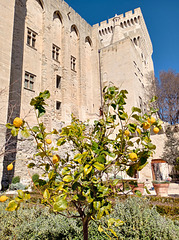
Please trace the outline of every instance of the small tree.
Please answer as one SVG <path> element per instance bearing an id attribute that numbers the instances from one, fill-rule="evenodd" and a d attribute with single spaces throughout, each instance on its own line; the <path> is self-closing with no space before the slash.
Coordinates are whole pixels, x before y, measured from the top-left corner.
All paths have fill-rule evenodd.
<path id="1" fill-rule="evenodd" d="M 158 99 L 155 104 L 159 109 L 158 113 L 160 118 L 164 121 L 169 123 L 172 125 L 179 123 L 179 108 L 178 110 L 179 102 L 179 73 L 176 73 L 172 70 L 168 70 L 167 72 L 165 71 L 161 71 L 160 74 L 159 79 L 155 78 L 154 78 L 153 74 L 148 74 L 148 79 L 149 85 L 147 89 L 147 94 L 154 95 L 155 95 L 159 98 Z"/>
<path id="2" fill-rule="evenodd" d="M 147 160 L 152 154 L 156 147 L 151 143 L 150 136 L 150 129 L 155 128 L 160 128 L 159 122 L 150 117 L 157 111 L 151 108 L 148 114 L 142 116 L 139 108 L 133 107 L 130 115 L 128 115 L 124 108 L 127 91 L 123 90 L 120 91 L 115 87 L 104 88 L 104 97 L 103 113 L 100 119 L 95 121 L 93 125 L 82 122 L 73 116 L 71 124 L 62 128 L 61 132 L 54 130 L 51 132 L 47 132 L 43 122 L 40 122 L 40 118 L 45 112 L 45 100 L 51 96 L 48 91 L 40 93 L 38 97 L 32 99 L 30 103 L 38 113 L 37 116 L 38 124 L 32 128 L 25 122 L 15 126 L 7 123 L 7 127 L 11 129 L 13 134 L 17 135 L 19 131 L 26 137 L 30 134 L 34 137 L 37 145 L 37 151 L 34 161 L 29 163 L 28 167 L 32 168 L 36 167 L 45 170 L 43 176 L 48 176 L 48 181 L 41 178 L 37 178 L 34 184 L 43 197 L 42 203 L 49 206 L 54 212 L 67 216 L 65 217 L 81 218 L 83 225 L 83 230 L 84 240 L 88 240 L 88 225 L 91 220 L 99 219 L 112 211 L 112 204 L 109 199 L 113 189 L 105 182 L 105 173 L 112 167 L 118 168 L 122 171 L 126 171 L 128 175 L 132 177 L 136 170 L 139 171 L 147 164 Z M 10 201 L 6 210 L 11 211 L 18 209 L 21 202 L 30 198 L 29 194 L 19 191 L 15 200 Z M 63 148 L 64 144 L 69 144 L 70 150 L 63 159 L 56 152 Z M 113 224 L 117 226 L 121 224 L 121 220 L 114 220 L 112 217 L 108 222 L 109 230 L 117 237 L 114 231 L 110 228 Z M 57 135 L 56 147 L 51 147 L 51 135 Z M 76 214 L 71 214 L 68 209 L 73 206 L 76 210 Z M 114 180 L 111 185 L 115 186 L 118 180 Z M 103 227 L 99 226 L 98 230 L 103 231 Z"/>

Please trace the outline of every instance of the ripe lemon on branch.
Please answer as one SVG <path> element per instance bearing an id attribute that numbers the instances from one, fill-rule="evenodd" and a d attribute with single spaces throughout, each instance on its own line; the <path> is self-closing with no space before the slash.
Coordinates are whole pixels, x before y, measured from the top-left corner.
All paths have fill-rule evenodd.
<path id="1" fill-rule="evenodd" d="M 3 195 L 1 196 L 0 197 L 0 202 L 5 202 L 8 198 L 9 197 Z"/>
<path id="2" fill-rule="evenodd" d="M 54 165 L 55 164 L 58 162 L 59 162 L 60 158 L 58 155 L 57 155 L 53 155 L 52 161 Z"/>
<path id="3" fill-rule="evenodd" d="M 133 152 L 129 154 L 129 159 L 130 157 L 131 161 L 136 161 L 138 158 L 137 154 Z"/>
<path id="4" fill-rule="evenodd" d="M 148 130 L 146 129 L 150 128 L 150 123 L 146 122 L 145 121 L 142 125 L 145 130 Z"/>
<path id="5" fill-rule="evenodd" d="M 158 127 L 154 127 L 153 130 L 153 132 L 157 134 L 159 132 L 159 128 Z"/>
<path id="6" fill-rule="evenodd" d="M 22 126 L 23 124 L 23 120 L 21 118 L 17 117 L 16 117 L 13 122 L 13 125 L 18 128 Z"/>
<path id="7" fill-rule="evenodd" d="M 7 170 L 10 171 L 13 169 L 13 164 L 12 163 L 7 166 Z"/>
<path id="8" fill-rule="evenodd" d="M 153 117 L 149 118 L 148 118 L 147 122 L 148 120 L 148 123 L 152 124 L 156 122 L 156 119 Z"/>
<path id="9" fill-rule="evenodd" d="M 45 140 L 47 144 L 51 144 L 52 142 L 52 140 L 51 139 L 47 139 Z"/>

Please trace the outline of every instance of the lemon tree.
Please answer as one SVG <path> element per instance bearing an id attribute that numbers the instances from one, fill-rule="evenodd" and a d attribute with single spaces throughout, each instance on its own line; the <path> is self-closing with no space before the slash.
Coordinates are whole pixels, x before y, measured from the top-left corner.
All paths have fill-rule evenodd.
<path id="1" fill-rule="evenodd" d="M 147 163 L 148 158 L 151 156 L 156 147 L 152 143 L 150 137 L 150 130 L 155 127 L 161 128 L 159 121 L 148 121 L 157 110 L 150 107 L 148 113 L 143 115 L 138 107 L 133 107 L 129 115 L 125 110 L 127 90 L 120 90 L 115 86 L 103 89 L 103 115 L 91 125 L 81 121 L 74 116 L 72 116 L 71 124 L 62 128 L 60 132 L 54 129 L 53 131 L 47 132 L 46 128 L 40 119 L 45 113 L 45 100 L 50 97 L 50 93 L 46 90 L 31 100 L 31 104 L 37 112 L 38 123 L 36 126 L 30 127 L 25 121 L 21 124 L 15 127 L 18 131 L 12 131 L 12 135 L 17 135 L 19 131 L 25 136 L 29 135 L 33 136 L 37 145 L 37 151 L 34 155 L 34 161 L 28 164 L 28 168 L 43 168 L 44 172 L 43 177 L 48 177 L 48 181 L 38 177 L 34 183 L 39 190 L 42 196 L 42 203 L 49 206 L 56 213 L 65 215 L 66 217 L 81 218 L 83 225 L 83 230 L 84 240 L 88 240 L 88 225 L 91 220 L 97 220 L 109 214 L 112 210 L 112 204 L 109 198 L 112 193 L 114 188 L 105 183 L 105 174 L 113 167 L 125 172 L 132 177 L 136 171 L 140 171 Z M 19 196 L 8 204 L 7 211 L 16 210 L 21 202 L 31 198 L 20 191 Z M 123 223 L 118 219 L 109 219 L 108 225 L 108 229 L 116 238 L 117 236 L 111 226 L 119 226 Z M 60 152 L 63 148 L 65 144 L 70 144 L 72 154 L 66 153 L 65 157 L 60 156 Z M 76 210 L 76 214 L 72 215 L 68 210 L 72 205 Z M 111 185 L 114 186 L 118 183 L 118 180 L 114 180 Z M 12 127 L 13 130 L 15 125 L 6 124 L 8 128 Z M 99 231 L 106 231 L 103 227 L 99 226 Z M 55 135 L 57 140 L 52 143 L 53 135 Z M 151 102 L 156 100 L 152 98 Z"/>

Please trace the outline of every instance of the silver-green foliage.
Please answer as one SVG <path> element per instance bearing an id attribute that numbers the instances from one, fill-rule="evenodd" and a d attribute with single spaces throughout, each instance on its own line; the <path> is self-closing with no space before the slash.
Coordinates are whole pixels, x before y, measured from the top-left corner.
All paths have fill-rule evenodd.
<path id="1" fill-rule="evenodd" d="M 172 220 L 164 218 L 157 212 L 155 207 L 150 208 L 148 201 L 137 197 L 133 197 L 127 199 L 124 203 L 120 202 L 116 204 L 114 211 L 114 216 L 116 216 L 124 222 L 124 223 L 120 228 L 116 229 L 116 232 L 119 238 L 119 239 L 132 240 L 142 239 L 145 240 L 174 240 L 179 239 L 179 226 L 175 225 Z"/>
<path id="2" fill-rule="evenodd" d="M 0 240 L 13 240 L 11 239 L 21 240 L 79 240 L 83 239 L 82 226 L 81 221 L 77 219 L 67 219 L 61 215 L 57 215 L 53 213 L 49 214 L 48 208 L 36 207 L 28 207 L 20 208 L 17 213 L 15 212 L 9 212 L 5 211 L 5 203 L 0 203 Z M 158 213 L 154 207 L 150 209 L 148 201 L 137 197 L 127 198 L 126 202 L 118 202 L 114 208 L 113 214 L 109 216 L 121 219 L 125 223 L 115 230 L 120 240 L 135 240 L 139 239 L 146 240 L 175 240 L 179 239 L 179 226 L 178 222 L 173 223 L 173 221 L 163 217 Z M 98 231 L 98 224 L 100 223 L 103 227 L 106 221 L 103 217 L 97 224 L 91 221 L 89 228 L 89 240 L 105 240 L 109 239 L 105 234 Z"/>

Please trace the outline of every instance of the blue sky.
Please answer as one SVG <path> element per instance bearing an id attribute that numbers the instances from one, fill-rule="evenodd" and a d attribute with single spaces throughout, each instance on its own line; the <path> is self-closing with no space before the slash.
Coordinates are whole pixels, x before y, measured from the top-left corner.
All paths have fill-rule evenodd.
<path id="1" fill-rule="evenodd" d="M 88 0 L 90 1 L 82 0 L 66 0 L 67 3 L 76 11 L 91 25 L 98 23 L 112 17 L 116 14 L 121 14 L 139 7 L 141 8 L 151 39 L 153 46 L 153 58 L 155 74 L 158 78 L 160 70 L 165 70 L 172 69 L 179 73 L 179 0 L 110 0 Z"/>

